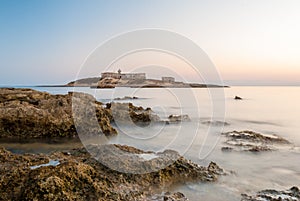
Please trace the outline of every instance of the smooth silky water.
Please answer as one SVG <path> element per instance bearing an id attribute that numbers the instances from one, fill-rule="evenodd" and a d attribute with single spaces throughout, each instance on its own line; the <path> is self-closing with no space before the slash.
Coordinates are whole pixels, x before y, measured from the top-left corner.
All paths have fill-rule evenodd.
<path id="1" fill-rule="evenodd" d="M 131 102 L 136 106 L 150 107 L 164 120 L 171 114 L 188 114 L 192 122 L 184 122 L 177 124 L 151 124 L 145 127 L 134 126 L 130 127 L 115 123 L 120 135 L 110 139 L 110 143 L 115 143 L 131 145 L 146 150 L 161 151 L 165 149 L 174 149 L 187 158 L 201 165 L 208 165 L 210 161 L 214 161 L 223 168 L 234 173 L 220 178 L 216 183 L 193 183 L 177 186 L 170 190 L 183 192 L 191 200 L 240 200 L 240 193 L 252 193 L 267 188 L 286 189 L 300 184 L 300 87 L 233 87 L 221 89 L 207 89 L 203 88 L 183 89 L 148 88 L 136 89 L 131 88 L 99 89 L 79 88 L 75 90 L 93 94 L 99 101 L 108 102 L 113 98 L 128 96 L 136 96 L 140 99 L 117 102 Z M 220 133 L 235 130 L 251 130 L 266 134 L 276 134 L 290 141 L 293 145 L 277 151 L 255 153 L 243 152 L 221 152 L 224 139 Z M 72 142 L 56 143 L 37 142 L 31 143 L 10 143 L 4 142 L 0 144 L 15 152 L 43 152 L 73 148 L 81 146 L 80 142 Z M 33 89 L 49 92 L 53 94 L 64 94 L 74 88 L 52 87 L 54 88 L 33 87 Z M 218 125 L 214 127 L 202 123 L 212 119 L 229 123 L 229 125 L 222 127 Z M 225 107 L 226 112 L 224 118 L 221 112 L 212 113 L 219 108 Z M 224 90 L 225 97 L 212 95 L 219 90 Z M 236 95 L 240 96 L 244 100 L 233 100 Z"/>

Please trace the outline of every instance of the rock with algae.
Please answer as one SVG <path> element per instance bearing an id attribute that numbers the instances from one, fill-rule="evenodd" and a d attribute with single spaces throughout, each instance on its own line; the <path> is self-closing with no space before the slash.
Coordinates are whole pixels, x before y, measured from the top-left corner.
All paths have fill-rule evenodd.
<path id="1" fill-rule="evenodd" d="M 160 118 L 149 108 L 138 107 L 130 103 L 111 103 L 104 105 L 100 102 L 96 101 L 94 97 L 88 94 L 76 92 L 70 92 L 65 95 L 55 95 L 30 89 L 4 88 L 0 88 L 0 138 L 16 138 L 20 139 L 39 138 L 70 137 L 76 137 L 78 132 L 85 135 L 95 135 L 104 134 L 108 136 L 117 134 L 117 130 L 111 126 L 112 122 L 125 123 L 132 123 L 136 124 L 147 125 L 152 122 L 159 122 Z"/>
<path id="2" fill-rule="evenodd" d="M 71 150 L 66 154 L 63 152 L 55 152 L 50 155 L 32 154 L 16 155 L 2 148 L 0 150 L 0 192 L 2 200 L 104 200 L 152 200 L 160 192 L 167 187 L 177 183 L 197 181 L 208 182 L 216 181 L 218 177 L 224 171 L 213 162 L 207 167 L 203 167 L 193 163 L 180 156 L 175 162 L 160 170 L 143 174 L 138 174 L 126 173 L 114 170 L 96 161 L 84 148 Z M 144 154 L 149 153 L 132 147 L 121 145 L 102 145 L 106 149 L 113 147 L 118 147 L 129 154 Z M 163 195 L 160 200 L 187 200 L 183 195 L 179 193 L 173 194 L 159 194 Z M 58 160 L 59 164 L 55 166 L 40 166 L 32 170 L 30 167 L 48 163 L 52 160 Z M 107 159 L 113 160 L 108 155 Z M 102 149 L 99 145 L 97 148 L 101 150 Z M 147 160 L 142 158 L 139 160 Z"/>
<path id="3" fill-rule="evenodd" d="M 69 93 L 66 95 L 55 95 L 30 89 L 4 88 L 0 88 L 0 138 L 42 138 L 65 137 L 73 137 L 77 135 L 73 117 L 74 111 L 81 111 L 85 109 L 85 113 L 81 113 L 77 112 L 76 120 L 88 128 L 89 122 L 84 115 L 89 114 L 95 118 L 98 123 L 98 129 L 100 128 L 105 135 L 112 135 L 117 133 L 115 129 L 110 124 L 109 117 L 106 110 L 102 107 L 102 103 L 96 101 L 93 96 L 82 93 Z M 81 103 L 87 107 L 72 108 L 72 102 Z"/>

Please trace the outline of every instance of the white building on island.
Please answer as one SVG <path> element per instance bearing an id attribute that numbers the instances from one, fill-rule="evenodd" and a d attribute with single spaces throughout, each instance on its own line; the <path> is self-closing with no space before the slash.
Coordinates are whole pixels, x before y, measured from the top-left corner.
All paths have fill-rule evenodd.
<path id="1" fill-rule="evenodd" d="M 117 73 L 113 72 L 107 72 L 101 73 L 101 77 L 102 79 L 105 78 L 113 78 L 118 79 L 135 80 L 145 80 L 146 78 L 146 74 L 144 73 L 121 73 L 121 72 L 120 68 Z"/>
<path id="2" fill-rule="evenodd" d="M 173 77 L 162 77 L 162 81 L 164 82 L 173 83 L 175 82 L 175 78 Z"/>

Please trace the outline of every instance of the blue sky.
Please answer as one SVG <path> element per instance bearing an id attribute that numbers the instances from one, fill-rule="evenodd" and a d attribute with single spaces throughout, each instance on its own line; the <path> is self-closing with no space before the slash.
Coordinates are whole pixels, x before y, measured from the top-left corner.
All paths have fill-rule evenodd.
<path id="1" fill-rule="evenodd" d="M 46 0 L 42 1 L 36 0 L 21 1 L 13 0 L 0 0 L 0 72 L 0 85 L 60 84 L 75 79 L 81 65 L 92 50 L 104 41 L 115 35 L 135 29 L 152 28 L 160 28 L 174 31 L 187 37 L 194 41 L 204 50 L 216 65 L 223 79 L 229 84 L 300 84 L 300 78 L 300 0 L 230 0 L 226 1 L 218 0 L 197 1 L 171 0 L 86 0 Z"/>

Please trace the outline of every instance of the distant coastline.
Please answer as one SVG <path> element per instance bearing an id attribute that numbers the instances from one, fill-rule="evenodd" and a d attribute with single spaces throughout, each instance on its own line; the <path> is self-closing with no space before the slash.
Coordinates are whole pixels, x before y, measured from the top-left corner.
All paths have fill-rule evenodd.
<path id="1" fill-rule="evenodd" d="M 119 87 L 142 88 L 224 88 L 230 86 L 225 86 L 212 84 L 188 83 L 176 81 L 174 77 L 170 77 L 164 76 L 160 80 L 156 79 L 150 79 L 146 78 L 146 73 L 122 73 L 120 69 L 118 72 L 105 72 L 101 74 L 101 77 L 95 77 L 79 79 L 62 85 L 40 85 L 36 87 L 79 87 L 102 88 L 114 88 Z"/>

